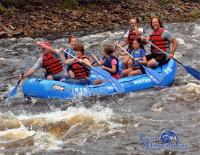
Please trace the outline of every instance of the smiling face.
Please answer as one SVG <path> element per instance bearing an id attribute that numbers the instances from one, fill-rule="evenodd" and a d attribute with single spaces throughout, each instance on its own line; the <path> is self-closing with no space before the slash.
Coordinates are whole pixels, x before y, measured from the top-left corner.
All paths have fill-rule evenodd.
<path id="1" fill-rule="evenodd" d="M 138 24 L 136 20 L 137 19 L 130 19 L 129 23 L 132 29 L 133 28 L 136 26 L 138 26 Z"/>
<path id="2" fill-rule="evenodd" d="M 76 57 L 80 59 L 81 57 L 82 59 L 82 55 L 83 56 L 81 51 L 75 51 L 75 53 Z"/>
<path id="3" fill-rule="evenodd" d="M 132 44 L 134 50 L 135 48 L 135 50 L 139 49 L 140 45 L 137 41 L 138 40 L 134 40 Z"/>
<path id="4" fill-rule="evenodd" d="M 84 46 L 82 44 L 78 43 L 76 43 L 74 47 L 74 50 L 77 58 L 81 59 L 84 55 Z"/>
<path id="5" fill-rule="evenodd" d="M 157 18 L 153 18 L 151 21 L 152 28 L 155 30 L 158 30 L 160 28 L 160 24 L 158 19 Z"/>
<path id="6" fill-rule="evenodd" d="M 74 38 L 71 38 L 70 43 L 69 43 L 72 48 L 74 48 L 74 47 L 77 42 L 77 38 L 76 37 L 72 37 Z"/>

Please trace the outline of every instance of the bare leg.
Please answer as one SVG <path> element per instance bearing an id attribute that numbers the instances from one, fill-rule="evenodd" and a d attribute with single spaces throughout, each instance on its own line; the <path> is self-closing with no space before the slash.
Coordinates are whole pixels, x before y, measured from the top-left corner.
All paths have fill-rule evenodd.
<path id="1" fill-rule="evenodd" d="M 155 60 L 156 59 L 150 59 L 147 63 L 147 67 L 151 67 L 149 68 L 157 66 L 157 64 Z"/>
<path id="2" fill-rule="evenodd" d="M 53 80 L 53 76 L 52 75 L 48 75 L 46 78 L 49 80 Z"/>
<path id="3" fill-rule="evenodd" d="M 128 68 L 132 68 L 132 63 L 133 65 L 132 60 L 131 58 L 128 62 Z"/>
<path id="4" fill-rule="evenodd" d="M 133 69 L 132 68 L 128 68 L 128 69 L 123 70 L 120 76 L 120 78 L 122 78 L 126 76 L 128 76 L 129 72 Z"/>
<path id="5" fill-rule="evenodd" d="M 128 63 L 130 59 L 130 58 L 127 54 L 124 58 L 123 63 L 122 61 L 123 67 L 123 69 L 127 69 Z"/>
<path id="6" fill-rule="evenodd" d="M 137 70 L 133 70 L 129 72 L 128 76 L 138 75 L 142 74 L 142 71 L 139 69 L 135 69 Z"/>
<path id="7" fill-rule="evenodd" d="M 68 76 L 73 79 L 75 76 L 73 72 L 71 71 L 73 70 L 69 70 L 68 72 Z"/>
<path id="8" fill-rule="evenodd" d="M 97 85 L 103 83 L 105 81 L 98 79 L 97 78 L 94 82 L 94 85 Z"/>

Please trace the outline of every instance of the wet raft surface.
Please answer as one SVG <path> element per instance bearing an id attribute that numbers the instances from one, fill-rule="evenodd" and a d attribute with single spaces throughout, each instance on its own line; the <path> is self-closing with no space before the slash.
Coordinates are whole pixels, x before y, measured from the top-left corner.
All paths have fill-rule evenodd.
<path id="1" fill-rule="evenodd" d="M 199 131 L 200 115 L 200 83 L 186 73 L 182 67 L 178 66 L 178 70 L 176 79 L 173 85 L 164 89 L 156 88 L 123 95 L 119 95 L 103 97 L 77 98 L 71 101 L 57 100 L 37 100 L 27 101 L 23 96 L 19 90 L 15 99 L 5 103 L 3 99 L 0 99 L 0 153 L 21 153 L 25 152 L 36 153 L 59 154 L 144 154 L 161 155 L 173 153 L 174 154 L 200 154 L 200 135 Z M 34 40 L 30 38 L 22 38 L 20 39 L 14 39 L 0 40 L 0 94 L 1 96 L 12 86 L 16 84 L 18 75 L 20 71 L 31 67 L 39 56 L 38 50 L 33 44 Z M 200 70 L 199 54 L 200 24 L 198 23 L 175 23 L 171 25 L 165 25 L 177 35 L 180 45 L 175 57 L 182 62 Z M 166 129 L 173 130 L 177 132 L 180 143 L 189 145 L 186 150 L 166 150 L 162 149 L 152 150 L 146 150 L 143 145 L 140 138 L 141 133 L 149 137 L 153 137 L 160 136 L 161 132 Z M 98 49 L 100 43 L 105 40 L 116 40 L 124 32 L 107 32 L 94 35 L 83 36 L 79 39 L 86 45 L 89 51 L 94 51 L 98 54 L 95 49 Z M 52 41 L 55 47 L 65 46 L 67 40 L 63 37 L 62 39 Z M 43 76 L 43 72 L 38 72 L 34 75 L 39 77 Z"/>

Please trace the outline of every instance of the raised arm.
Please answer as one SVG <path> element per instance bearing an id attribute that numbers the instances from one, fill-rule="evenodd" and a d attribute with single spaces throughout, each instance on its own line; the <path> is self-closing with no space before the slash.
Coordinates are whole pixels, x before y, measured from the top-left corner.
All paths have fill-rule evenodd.
<path id="1" fill-rule="evenodd" d="M 45 44 L 38 41 L 34 43 L 40 47 L 40 48 L 48 50 L 48 51 L 53 53 L 57 53 L 57 50 L 53 48 L 50 46 L 45 45 Z"/>

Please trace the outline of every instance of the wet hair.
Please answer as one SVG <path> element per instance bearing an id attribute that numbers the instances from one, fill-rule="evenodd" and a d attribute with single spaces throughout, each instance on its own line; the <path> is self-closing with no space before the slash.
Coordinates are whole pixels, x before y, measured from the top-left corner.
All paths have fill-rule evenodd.
<path id="1" fill-rule="evenodd" d="M 76 43 L 74 47 L 74 51 L 80 51 L 82 54 L 83 56 L 85 52 L 84 50 L 84 46 L 80 43 Z"/>
<path id="2" fill-rule="evenodd" d="M 137 41 L 140 47 L 140 48 L 144 49 L 143 40 L 139 37 L 138 37 L 134 40 L 132 41 Z"/>
<path id="3" fill-rule="evenodd" d="M 112 45 L 110 44 L 104 44 L 103 46 L 103 50 L 106 54 L 110 55 L 110 54 L 114 53 L 114 49 Z"/>
<path id="4" fill-rule="evenodd" d="M 74 35 L 70 35 L 72 36 L 69 36 L 68 41 L 69 44 L 73 38 L 77 39 L 78 38 Z"/>
<path id="5" fill-rule="evenodd" d="M 150 24 L 152 29 L 153 29 L 152 23 L 153 19 L 157 19 L 161 28 L 163 28 L 163 24 L 162 20 L 158 17 L 152 17 L 151 20 Z"/>

